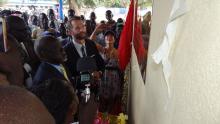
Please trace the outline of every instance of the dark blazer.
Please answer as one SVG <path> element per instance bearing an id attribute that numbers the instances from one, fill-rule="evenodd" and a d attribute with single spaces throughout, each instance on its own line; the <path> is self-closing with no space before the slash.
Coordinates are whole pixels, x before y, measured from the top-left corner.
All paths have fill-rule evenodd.
<path id="1" fill-rule="evenodd" d="M 49 64 L 45 62 L 42 62 L 39 67 L 34 77 L 33 82 L 33 87 L 37 86 L 44 82 L 46 80 L 50 79 L 55 78 L 63 80 L 67 80 L 66 79 L 61 72 L 56 69 L 56 68 Z M 73 84 L 72 80 L 71 83 Z M 69 74 L 68 77 L 70 77 Z M 69 78 L 70 80 L 72 79 L 70 78 Z"/>
<path id="2" fill-rule="evenodd" d="M 79 74 L 77 73 L 76 66 L 77 62 L 80 57 L 80 56 L 77 51 L 72 41 L 68 43 L 64 48 L 67 55 L 67 61 L 65 62 L 66 66 L 70 72 L 72 77 L 78 76 Z M 94 42 L 88 39 L 86 39 L 85 42 L 87 56 L 93 56 L 96 61 L 97 67 L 98 67 L 98 71 L 103 71 L 105 66 L 105 65 L 104 61 L 99 53 L 99 51 L 98 51 Z"/>

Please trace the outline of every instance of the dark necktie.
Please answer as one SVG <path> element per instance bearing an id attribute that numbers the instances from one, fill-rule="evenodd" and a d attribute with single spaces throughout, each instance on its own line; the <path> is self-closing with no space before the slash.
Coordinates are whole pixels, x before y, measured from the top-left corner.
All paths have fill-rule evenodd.
<path id="1" fill-rule="evenodd" d="M 82 56 L 85 57 L 86 57 L 86 54 L 84 48 L 86 47 L 82 46 L 81 48 Z"/>

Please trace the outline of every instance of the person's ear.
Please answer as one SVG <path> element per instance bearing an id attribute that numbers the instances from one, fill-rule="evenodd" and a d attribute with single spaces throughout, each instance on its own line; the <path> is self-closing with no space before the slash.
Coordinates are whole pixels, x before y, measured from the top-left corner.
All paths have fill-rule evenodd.
<path id="1" fill-rule="evenodd" d="M 41 50 L 39 52 L 39 57 L 41 58 L 45 58 L 43 59 L 47 58 L 47 54 L 48 55 L 45 51 Z"/>

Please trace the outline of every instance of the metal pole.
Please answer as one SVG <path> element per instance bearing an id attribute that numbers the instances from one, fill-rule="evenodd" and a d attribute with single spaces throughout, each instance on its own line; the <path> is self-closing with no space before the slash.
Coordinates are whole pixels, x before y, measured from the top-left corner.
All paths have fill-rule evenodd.
<path id="1" fill-rule="evenodd" d="M 59 0 L 59 14 L 60 20 L 63 20 L 64 16 L 63 18 L 63 0 Z"/>
<path id="2" fill-rule="evenodd" d="M 131 53 L 130 64 L 130 68 L 129 73 L 130 73 L 129 77 L 128 92 L 128 96 L 129 94 L 128 99 L 128 103 L 129 101 L 128 105 L 128 109 L 130 109 L 128 113 L 129 118 L 128 120 L 128 124 L 132 124 L 134 123 L 133 116 L 134 116 L 133 113 L 133 109 L 132 111 L 133 107 L 131 107 L 135 104 L 132 103 L 132 94 L 133 96 L 132 89 L 132 85 L 133 87 L 132 82 L 133 84 L 132 79 L 132 64 L 133 66 L 131 59 L 132 61 L 132 56 L 133 48 L 134 42 L 133 44 L 134 40 L 135 33 L 134 30 L 135 32 L 136 13 L 137 9 L 136 8 L 137 6 L 136 5 L 138 1 L 139 0 L 133 0 L 133 9 L 134 7 L 133 14 L 133 20 L 132 24 L 133 24 L 132 30 L 132 34 L 131 49 Z"/>

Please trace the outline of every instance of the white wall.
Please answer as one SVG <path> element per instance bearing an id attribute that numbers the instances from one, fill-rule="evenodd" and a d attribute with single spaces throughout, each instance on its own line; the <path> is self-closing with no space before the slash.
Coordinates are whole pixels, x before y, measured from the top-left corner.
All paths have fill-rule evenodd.
<path id="1" fill-rule="evenodd" d="M 147 77 L 146 92 L 146 106 L 143 106 L 144 110 L 140 112 L 146 115 L 145 122 L 142 124 L 220 124 L 220 0 L 186 0 L 186 1 L 191 11 L 179 19 L 179 25 L 175 41 L 170 58 L 172 65 L 170 84 L 172 96 L 171 99 L 168 99 L 167 88 L 162 71 L 162 66 L 155 64 L 150 56 L 160 45 L 166 23 L 168 14 L 171 6 L 172 0 L 154 0 L 152 24 L 152 30 L 151 34 Z"/>

